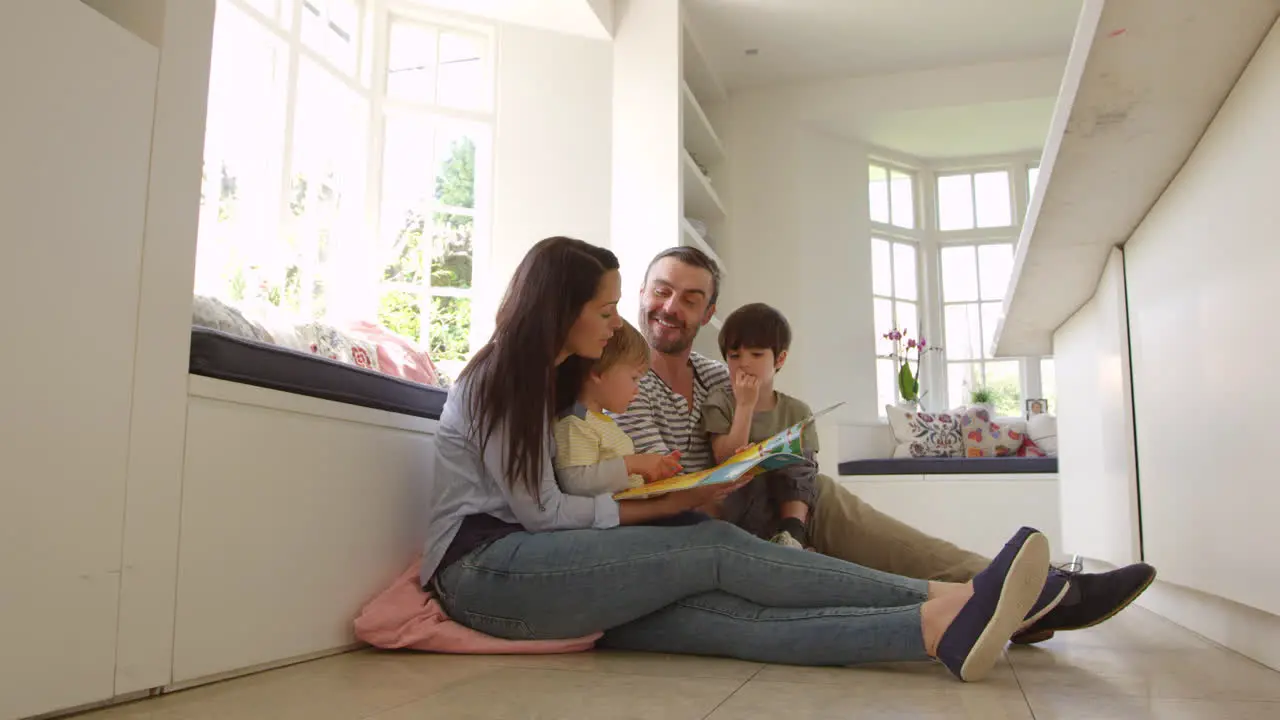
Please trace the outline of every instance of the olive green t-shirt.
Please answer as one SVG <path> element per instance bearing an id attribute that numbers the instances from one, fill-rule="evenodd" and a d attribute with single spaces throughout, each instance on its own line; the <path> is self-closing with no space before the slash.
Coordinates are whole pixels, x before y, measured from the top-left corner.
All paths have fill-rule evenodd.
<path id="1" fill-rule="evenodd" d="M 759 442 L 808 417 L 812 412 L 804 402 L 777 391 L 777 403 L 772 410 L 754 413 L 749 434 L 749 443 Z M 702 406 L 702 432 L 718 435 L 726 434 L 731 430 L 737 403 L 731 390 L 718 386 L 708 395 Z M 802 444 L 805 451 L 816 453 L 819 448 L 815 426 L 811 424 L 802 431 Z"/>

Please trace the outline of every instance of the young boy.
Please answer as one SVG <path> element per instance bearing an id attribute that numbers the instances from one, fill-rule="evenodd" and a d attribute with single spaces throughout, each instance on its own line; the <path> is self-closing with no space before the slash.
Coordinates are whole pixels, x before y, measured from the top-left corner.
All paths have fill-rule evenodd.
<path id="1" fill-rule="evenodd" d="M 566 494 L 589 496 L 616 492 L 673 476 L 680 470 L 679 454 L 636 454 L 633 442 L 605 412 L 624 413 L 639 391 L 638 381 L 648 370 L 650 360 L 648 343 L 634 327 L 624 322 L 607 344 L 600 359 L 594 363 L 578 388 L 576 404 L 561 414 L 554 426 L 556 449 L 554 461 L 558 483 Z"/>
<path id="2" fill-rule="evenodd" d="M 704 402 L 702 429 L 710 435 L 716 462 L 722 462 L 744 445 L 761 441 L 809 416 L 812 412 L 806 403 L 774 390 L 774 378 L 786 362 L 791 339 L 789 323 L 779 311 L 765 304 L 756 303 L 740 307 L 725 320 L 719 335 L 719 348 L 728 365 L 732 390 L 722 386 L 713 390 Z M 767 534 L 774 543 L 797 548 L 808 546 L 807 527 L 811 507 L 816 500 L 816 466 L 814 456 L 818 449 L 818 436 L 812 424 L 802 432 L 802 443 L 807 461 L 764 474 L 729 499 L 743 504 L 737 511 L 768 516 L 764 525 L 773 529 Z"/>

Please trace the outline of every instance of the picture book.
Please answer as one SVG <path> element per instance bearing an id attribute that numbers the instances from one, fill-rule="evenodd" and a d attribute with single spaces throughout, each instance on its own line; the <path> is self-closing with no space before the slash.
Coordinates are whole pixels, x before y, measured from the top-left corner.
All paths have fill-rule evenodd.
<path id="1" fill-rule="evenodd" d="M 698 472 L 682 474 L 615 493 L 613 497 L 618 500 L 642 499 L 705 485 L 729 483 L 754 477 L 759 474 L 804 461 L 802 441 L 802 431 L 816 419 L 845 404 L 841 402 L 814 413 L 803 420 L 762 441 L 749 446 L 713 468 Z"/>

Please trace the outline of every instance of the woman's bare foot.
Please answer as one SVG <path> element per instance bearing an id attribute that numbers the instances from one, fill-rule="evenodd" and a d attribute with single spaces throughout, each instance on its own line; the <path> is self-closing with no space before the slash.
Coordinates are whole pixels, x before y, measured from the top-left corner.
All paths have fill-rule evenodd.
<path id="1" fill-rule="evenodd" d="M 953 583 L 931 583 L 929 589 L 929 599 L 921 606 L 922 631 L 925 648 L 928 655 L 936 658 L 938 644 L 942 636 L 960 611 L 973 595 L 972 583 L 959 584 Z"/>

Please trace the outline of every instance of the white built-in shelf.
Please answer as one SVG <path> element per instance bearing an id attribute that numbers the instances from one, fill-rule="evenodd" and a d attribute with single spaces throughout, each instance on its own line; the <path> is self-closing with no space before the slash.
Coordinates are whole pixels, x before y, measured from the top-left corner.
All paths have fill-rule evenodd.
<path id="1" fill-rule="evenodd" d="M 1180 22 L 1169 23 L 1165 14 L 1147 12 L 1141 4 L 1087 2 L 1081 16 L 1050 128 L 1039 176 L 1015 256 L 1015 265 L 995 346 L 996 357 L 1051 355 L 1054 332 L 1092 298 L 1113 247 L 1123 245 L 1186 161 L 1276 17 L 1272 5 L 1258 5 L 1224 14 L 1213 3 L 1179 3 Z"/>
<path id="2" fill-rule="evenodd" d="M 708 224 L 726 218 L 726 212 L 722 203 L 707 177 L 700 170 L 686 150 L 681 151 L 684 205 L 684 215 L 698 219 Z"/>
<path id="3" fill-rule="evenodd" d="M 727 98 L 727 93 L 712 70 L 705 54 L 687 19 L 683 24 L 682 35 L 683 75 L 692 92 L 703 102 L 721 101 Z"/>
<path id="4" fill-rule="evenodd" d="M 683 141 L 684 148 L 705 165 L 710 166 L 719 162 L 724 156 L 724 149 L 721 141 L 687 82 L 681 82 Z"/>
<path id="5" fill-rule="evenodd" d="M 719 267 L 722 277 L 728 274 L 723 261 L 707 241 L 701 236 L 697 232 L 691 224 L 686 219 L 682 218 L 680 222 L 682 230 L 681 244 L 697 248 L 708 255 Z"/>

